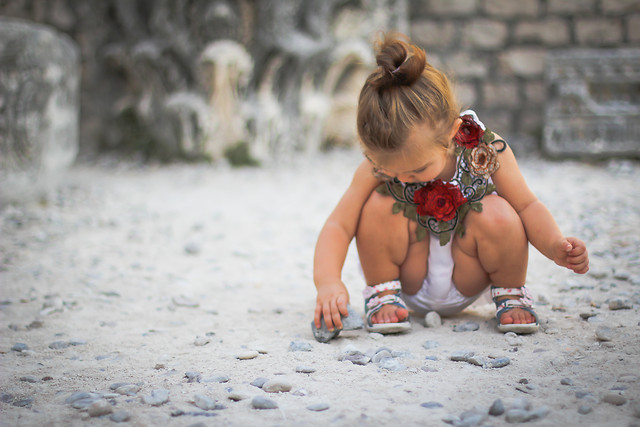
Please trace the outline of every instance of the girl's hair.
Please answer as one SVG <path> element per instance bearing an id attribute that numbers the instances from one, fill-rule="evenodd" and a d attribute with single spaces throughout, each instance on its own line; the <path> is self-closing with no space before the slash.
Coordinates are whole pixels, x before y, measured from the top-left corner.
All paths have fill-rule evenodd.
<path id="1" fill-rule="evenodd" d="M 406 36 L 392 32 L 375 44 L 377 69 L 369 75 L 360 93 L 357 116 L 357 127 L 360 138 L 365 147 L 375 152 L 392 153 L 402 147 L 411 129 L 416 125 L 428 123 L 438 136 L 436 142 L 446 148 L 450 148 L 450 142 L 445 139 L 459 113 L 449 81 L 445 75 L 427 62 L 425 51 L 418 47 L 409 43 Z"/>

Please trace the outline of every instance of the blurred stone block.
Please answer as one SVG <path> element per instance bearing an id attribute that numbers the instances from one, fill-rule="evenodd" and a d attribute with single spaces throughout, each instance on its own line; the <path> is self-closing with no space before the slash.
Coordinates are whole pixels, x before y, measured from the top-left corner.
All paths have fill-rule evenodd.
<path id="1" fill-rule="evenodd" d="M 547 59 L 546 75 L 548 90 L 548 96 L 545 119 L 543 146 L 546 153 L 555 157 L 589 158 L 593 159 L 613 157 L 640 157 L 640 49 L 621 49 L 607 50 L 596 49 L 592 50 L 564 50 L 551 52 Z"/>
<path id="2" fill-rule="evenodd" d="M 76 157 L 78 150 L 79 84 L 80 72 L 78 48 L 71 39 L 44 26 L 13 19 L 0 18 L 0 207 L 6 202 L 26 199 L 37 196 L 53 188 Z"/>

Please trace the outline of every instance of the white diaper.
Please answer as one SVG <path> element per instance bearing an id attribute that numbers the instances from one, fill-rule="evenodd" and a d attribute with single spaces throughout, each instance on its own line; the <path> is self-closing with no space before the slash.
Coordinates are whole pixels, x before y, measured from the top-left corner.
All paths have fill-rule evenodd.
<path id="1" fill-rule="evenodd" d="M 440 246 L 439 237 L 433 233 L 430 236 L 430 242 L 428 260 L 428 272 L 421 288 L 415 295 L 408 295 L 402 292 L 400 296 L 410 309 L 419 314 L 425 314 L 430 311 L 435 311 L 442 315 L 449 315 L 457 313 L 473 303 L 481 294 L 470 297 L 463 296 L 456 288 L 452 280 L 454 264 L 451 249 L 451 241 L 444 246 Z"/>

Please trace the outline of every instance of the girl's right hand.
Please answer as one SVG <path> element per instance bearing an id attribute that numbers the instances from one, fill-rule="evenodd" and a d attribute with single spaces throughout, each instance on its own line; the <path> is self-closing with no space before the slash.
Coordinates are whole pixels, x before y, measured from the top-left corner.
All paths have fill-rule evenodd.
<path id="1" fill-rule="evenodd" d="M 317 302 L 315 312 L 314 321 L 316 328 L 321 328 L 321 317 L 324 317 L 325 323 L 329 331 L 333 331 L 335 327 L 341 330 L 342 326 L 341 316 L 348 316 L 347 304 L 349 303 L 349 296 L 345 285 L 340 281 L 333 283 L 324 285 L 318 288 Z"/>

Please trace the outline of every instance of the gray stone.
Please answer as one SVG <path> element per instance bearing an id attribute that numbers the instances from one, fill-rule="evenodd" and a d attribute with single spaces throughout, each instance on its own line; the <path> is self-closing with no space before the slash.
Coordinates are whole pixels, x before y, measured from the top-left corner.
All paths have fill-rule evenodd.
<path id="1" fill-rule="evenodd" d="M 265 383 L 269 381 L 269 379 L 267 378 L 262 377 L 258 377 L 249 384 L 251 385 L 260 388 L 262 388 Z"/>
<path id="2" fill-rule="evenodd" d="M 547 416 L 550 411 L 549 407 L 544 406 L 543 406 L 536 408 L 529 411 L 527 413 L 526 421 L 535 421 L 543 418 Z"/>
<path id="3" fill-rule="evenodd" d="M 187 378 L 187 382 L 189 383 L 200 382 L 201 380 L 201 373 L 193 371 L 190 371 L 185 373 L 184 377 Z"/>
<path id="4" fill-rule="evenodd" d="M 310 366 L 306 366 L 300 365 L 295 368 L 295 371 L 299 373 L 312 373 L 316 372 L 316 369 L 315 368 Z"/>
<path id="5" fill-rule="evenodd" d="M 514 332 L 508 332 L 504 334 L 504 336 L 508 344 L 515 347 L 522 345 L 524 342 L 524 340 Z"/>
<path id="6" fill-rule="evenodd" d="M 490 408 L 489 409 L 489 414 L 493 416 L 499 416 L 503 414 L 504 414 L 505 410 L 504 404 L 502 400 L 500 399 L 496 399 L 492 404 Z"/>
<path id="7" fill-rule="evenodd" d="M 46 194 L 54 189 L 66 170 L 75 160 L 78 149 L 80 61 L 78 47 L 69 37 L 43 25 L 0 17 L 0 97 L 2 104 L 3 153 L 0 157 L 0 205 L 12 200 L 22 200 Z"/>
<path id="8" fill-rule="evenodd" d="M 274 409 L 278 408 L 278 404 L 274 401 L 265 397 L 261 396 L 257 396 L 253 398 L 251 403 L 253 408 L 258 409 Z"/>
<path id="9" fill-rule="evenodd" d="M 386 349 L 376 353 L 370 360 L 374 363 L 378 363 L 382 360 L 387 358 L 391 358 L 393 357 L 391 353 L 387 350 Z"/>
<path id="10" fill-rule="evenodd" d="M 305 352 L 309 352 L 313 350 L 311 343 L 304 341 L 292 341 L 289 346 L 289 351 L 295 352 L 300 351 Z"/>
<path id="11" fill-rule="evenodd" d="M 459 350 L 461 351 L 456 351 L 452 352 L 450 356 L 450 360 L 455 361 L 466 361 L 475 354 L 473 351 L 463 350 Z"/>
<path id="12" fill-rule="evenodd" d="M 615 393 L 608 393 L 603 396 L 602 401 L 613 405 L 619 406 L 623 405 L 627 402 L 627 398 L 619 394 Z"/>
<path id="13" fill-rule="evenodd" d="M 244 400 L 250 397 L 250 396 L 244 393 L 238 392 L 232 392 L 228 394 L 228 399 L 234 401 L 239 401 Z"/>
<path id="14" fill-rule="evenodd" d="M 437 312 L 433 311 L 431 311 L 425 315 L 425 327 L 430 328 L 436 328 L 442 326 L 442 320 L 440 316 Z"/>
<path id="15" fill-rule="evenodd" d="M 528 416 L 528 412 L 527 410 L 519 409 L 510 409 L 506 412 L 505 416 L 505 420 L 510 423 L 521 423 L 527 421 Z"/>
<path id="16" fill-rule="evenodd" d="M 270 380 L 263 384 L 262 389 L 266 392 L 271 393 L 288 392 L 292 389 L 292 385 L 287 381 L 276 379 L 272 379 L 274 380 Z"/>
<path id="17" fill-rule="evenodd" d="M 590 406 L 586 405 L 580 405 L 578 409 L 578 413 L 585 415 L 591 413 L 593 410 L 594 409 Z"/>
<path id="18" fill-rule="evenodd" d="M 26 397 L 26 398 L 15 400 L 13 401 L 12 405 L 18 407 L 30 407 L 32 403 L 36 400 L 32 397 Z"/>
<path id="19" fill-rule="evenodd" d="M 430 402 L 424 402 L 419 406 L 421 406 L 428 409 L 440 408 L 444 406 L 441 403 L 433 401 L 428 401 Z"/>
<path id="20" fill-rule="evenodd" d="M 169 394 L 170 394 L 169 390 L 163 389 L 156 389 L 151 391 L 151 395 L 144 396 L 142 399 L 143 403 L 154 406 L 160 406 L 169 401 Z"/>
<path id="21" fill-rule="evenodd" d="M 118 423 L 129 421 L 131 417 L 129 413 L 127 411 L 123 410 L 119 410 L 119 411 L 114 412 L 110 415 L 109 419 L 113 422 Z"/>
<path id="22" fill-rule="evenodd" d="M 65 348 L 69 347 L 69 343 L 64 341 L 56 341 L 51 343 L 47 346 L 51 349 L 57 349 L 55 350 L 62 349 L 67 349 Z"/>
<path id="23" fill-rule="evenodd" d="M 510 358 L 508 357 L 501 357 L 494 359 L 490 359 L 486 365 L 484 365 L 484 367 L 489 368 L 501 368 L 509 365 L 510 363 Z"/>
<path id="24" fill-rule="evenodd" d="M 633 97 L 634 89 L 640 81 L 640 49 L 590 49 L 556 50 L 548 53 L 546 75 L 550 86 L 547 92 L 551 95 L 546 104 L 543 146 L 548 154 L 558 157 L 598 158 L 616 156 L 640 156 L 640 147 L 637 143 L 636 125 L 640 118 L 640 107 L 638 99 Z"/>
<path id="25" fill-rule="evenodd" d="M 574 385 L 574 381 L 572 379 L 568 378 L 563 378 L 560 380 L 560 384 L 565 385 L 571 386 Z"/>
<path id="26" fill-rule="evenodd" d="M 141 388 L 139 385 L 133 384 L 127 384 L 119 387 L 115 389 L 116 394 L 131 396 L 135 396 L 137 393 Z"/>
<path id="27" fill-rule="evenodd" d="M 632 309 L 633 305 L 631 301 L 627 299 L 617 298 L 612 300 L 611 300 L 608 305 L 609 309 L 612 310 L 617 310 Z"/>
<path id="28" fill-rule="evenodd" d="M 342 324 L 343 322 L 342 329 L 334 329 L 334 331 L 329 331 L 324 320 L 324 317 L 321 316 L 321 328 L 316 328 L 313 320 L 311 323 L 311 327 L 314 337 L 318 342 L 325 343 L 338 336 L 341 330 L 349 331 L 352 330 L 356 330 L 364 328 L 364 323 L 361 317 L 353 309 L 351 305 L 347 305 L 348 315 L 346 316 L 341 316 Z"/>
<path id="29" fill-rule="evenodd" d="M 459 325 L 455 325 L 453 329 L 453 332 L 461 332 L 476 331 L 479 329 L 479 325 L 477 322 L 469 321 Z"/>
<path id="30" fill-rule="evenodd" d="M 218 404 L 216 400 L 211 398 L 208 396 L 201 394 L 196 394 L 193 399 L 194 403 L 197 407 L 206 411 L 212 410 L 223 409 L 224 405 Z"/>
<path id="31" fill-rule="evenodd" d="M 21 352 L 29 349 L 28 345 L 23 343 L 17 343 L 13 345 L 11 349 L 12 351 Z"/>
<path id="32" fill-rule="evenodd" d="M 4 392 L 0 392 L 0 402 L 6 403 L 10 403 L 14 401 L 15 397 L 12 394 Z"/>
<path id="33" fill-rule="evenodd" d="M 595 332 L 596 338 L 600 341 L 608 342 L 609 341 L 613 340 L 615 336 L 615 333 L 613 329 L 607 326 L 602 325 L 597 328 Z"/>
<path id="34" fill-rule="evenodd" d="M 172 298 L 172 300 L 173 304 L 179 307 L 182 307 L 195 308 L 199 307 L 199 303 L 186 296 L 182 295 L 178 296 L 176 296 Z"/>
<path id="35" fill-rule="evenodd" d="M 330 408 L 330 405 L 326 403 L 318 403 L 314 404 L 311 404 L 306 407 L 307 409 L 311 411 L 318 412 L 324 411 Z"/>
<path id="36" fill-rule="evenodd" d="M 440 346 L 440 343 L 436 341 L 428 340 L 429 341 L 425 341 L 422 346 L 426 349 L 432 349 L 436 348 Z"/>
<path id="37" fill-rule="evenodd" d="M 113 409 L 111 405 L 108 401 L 104 399 L 99 400 L 95 401 L 89 406 L 88 411 L 90 417 L 97 417 L 105 415 L 112 413 Z"/>
<path id="38" fill-rule="evenodd" d="M 391 371 L 402 371 L 407 370 L 407 366 L 406 366 L 401 362 L 398 360 L 394 358 L 384 358 L 378 362 L 378 366 L 383 369 L 385 369 Z"/>
<path id="39" fill-rule="evenodd" d="M 235 359 L 236 358 L 240 360 L 248 360 L 257 358 L 259 356 L 259 352 L 255 350 L 243 350 L 235 355 Z"/>

